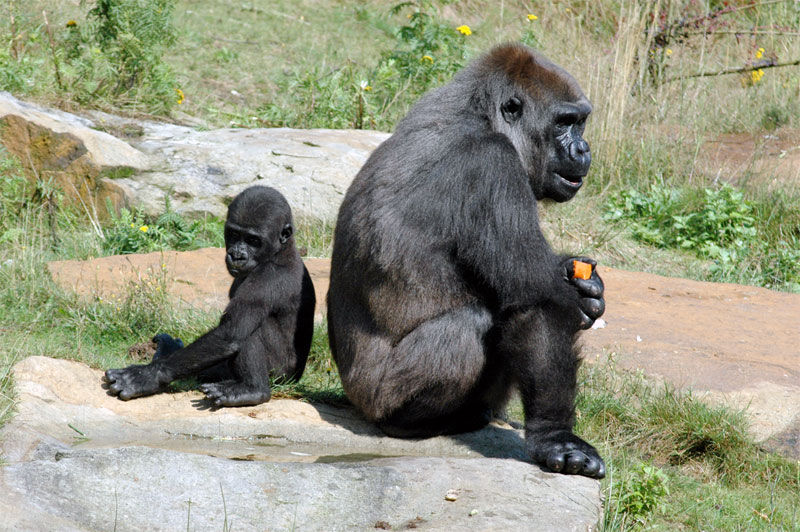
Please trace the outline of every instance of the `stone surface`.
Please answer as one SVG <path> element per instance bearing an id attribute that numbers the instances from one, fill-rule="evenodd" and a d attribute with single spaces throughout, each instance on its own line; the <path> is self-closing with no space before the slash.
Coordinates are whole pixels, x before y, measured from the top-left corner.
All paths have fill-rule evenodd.
<path id="1" fill-rule="evenodd" d="M 163 212 L 165 195 L 169 195 L 173 210 L 190 217 L 211 214 L 223 217 L 231 199 L 245 188 L 255 184 L 272 186 L 284 194 L 291 206 L 295 217 L 333 221 L 348 186 L 369 155 L 389 135 L 381 132 L 358 130 L 345 131 L 333 130 L 249 129 L 226 129 L 199 131 L 187 127 L 141 121 L 142 135 L 128 139 L 131 144 L 157 161 L 154 171 L 106 181 L 107 186 L 116 187 L 128 201 L 147 212 L 156 213 Z"/>
<path id="2" fill-rule="evenodd" d="M 348 185 L 371 153 L 389 134 L 364 130 L 297 130 L 282 128 L 198 130 L 184 126 L 125 118 L 94 111 L 87 118 L 21 101 L 4 92 L 0 92 L 0 142 L 26 165 L 30 158 L 38 173 L 53 176 L 67 195 L 79 195 L 85 204 L 98 206 L 101 214 L 107 197 L 116 205 L 134 206 L 151 214 L 160 214 L 165 209 L 165 197 L 169 198 L 173 210 L 189 217 L 211 214 L 224 218 L 229 201 L 244 188 L 256 184 L 273 186 L 286 196 L 296 217 L 333 222 Z"/>
<path id="3" fill-rule="evenodd" d="M 145 172 L 152 164 L 150 157 L 110 134 L 93 129 L 91 121 L 68 113 L 43 107 L 18 100 L 6 92 L 0 92 L 0 144 L 19 159 L 24 169 L 32 178 L 51 179 L 61 188 L 67 198 L 81 202 L 85 205 L 103 205 L 106 197 L 118 204 L 124 200 L 113 187 L 109 188 L 103 176 L 119 172 Z"/>
<path id="4" fill-rule="evenodd" d="M 756 287 L 693 281 L 601 267 L 600 271 L 606 283 L 607 310 L 604 316 L 607 327 L 583 333 L 584 355 L 590 362 L 612 356 L 620 367 L 644 372 L 706 397 L 711 401 L 745 409 L 752 423 L 753 435 L 783 452 L 800 459 L 800 295 L 777 292 Z M 87 295 L 122 293 L 126 288 L 126 281 L 138 278 L 149 265 L 158 266 L 160 254 L 103 257 L 89 262 L 72 261 L 51 263 L 48 267 L 58 283 Z M 222 251 L 209 249 L 183 253 L 169 252 L 168 278 L 176 279 L 171 288 L 181 299 L 199 305 L 216 305 L 219 310 L 224 307 L 229 279 L 222 263 Z M 323 313 L 329 273 L 329 259 L 306 259 L 317 292 L 318 316 Z"/>
<path id="5" fill-rule="evenodd" d="M 18 393 L 18 413 L 4 429 L 1 446 L 6 464 L 0 471 L 0 511 L 5 529 L 38 530 L 317 530 L 365 530 L 388 526 L 399 529 L 410 525 L 427 530 L 594 530 L 601 513 L 598 481 L 547 473 L 525 461 L 521 433 L 501 423 L 473 433 L 418 441 L 387 438 L 348 409 L 279 399 L 256 407 L 210 411 L 203 408 L 198 392 L 166 394 L 124 402 L 105 394 L 100 385 L 101 372 L 75 362 L 33 356 L 18 363 L 13 370 Z"/>

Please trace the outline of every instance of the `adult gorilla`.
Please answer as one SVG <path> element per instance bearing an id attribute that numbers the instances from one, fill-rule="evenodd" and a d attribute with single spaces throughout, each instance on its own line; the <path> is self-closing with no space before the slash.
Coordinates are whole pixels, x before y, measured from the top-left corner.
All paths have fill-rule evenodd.
<path id="1" fill-rule="evenodd" d="M 555 255 L 542 235 L 538 219 L 536 200 L 567 201 L 578 191 L 591 163 L 590 150 L 581 133 L 592 107 L 570 74 L 527 47 L 503 44 L 470 65 L 446 85 L 424 96 L 398 125 L 394 134 L 376 149 L 352 183 L 341 207 L 336 228 L 328 300 L 328 321 L 331 346 L 349 399 L 387 434 L 404 437 L 423 437 L 478 429 L 503 408 L 514 386 L 520 390 L 525 412 L 526 445 L 532 458 L 556 471 L 602 478 L 606 467 L 595 449 L 572 433 L 577 370 L 580 361 L 575 342 L 578 331 L 589 326 L 604 310 L 603 283 L 594 271 L 588 280 L 572 279 L 572 258 Z"/>

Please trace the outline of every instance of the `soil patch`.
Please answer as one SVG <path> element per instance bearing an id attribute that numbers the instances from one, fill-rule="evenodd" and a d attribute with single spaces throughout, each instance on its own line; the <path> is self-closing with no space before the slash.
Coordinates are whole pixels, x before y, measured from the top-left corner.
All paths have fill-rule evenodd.
<path id="1" fill-rule="evenodd" d="M 695 281 L 600 267 L 600 272 L 606 284 L 607 309 L 604 318 L 607 327 L 586 331 L 582 337 L 584 357 L 590 362 L 611 356 L 620 367 L 663 379 L 683 389 L 690 389 L 713 401 L 747 409 L 755 437 L 767 439 L 788 454 L 800 456 L 800 296 L 756 287 Z M 58 284 L 89 297 L 107 297 L 125 292 L 128 283 L 145 281 L 149 275 L 162 275 L 168 290 L 181 302 L 207 309 L 223 309 L 226 301 L 230 278 L 225 270 L 222 249 L 209 248 L 190 252 L 170 252 L 108 257 L 87 261 L 66 261 L 49 263 L 48 268 Z M 330 268 L 329 259 L 311 259 L 305 261 L 317 290 L 317 317 L 322 318 Z"/>

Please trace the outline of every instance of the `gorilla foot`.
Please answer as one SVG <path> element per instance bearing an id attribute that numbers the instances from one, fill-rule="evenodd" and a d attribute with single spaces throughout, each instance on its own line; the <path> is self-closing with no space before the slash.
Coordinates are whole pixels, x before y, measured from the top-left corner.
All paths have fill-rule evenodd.
<path id="1" fill-rule="evenodd" d="M 269 401 L 271 394 L 269 387 L 260 387 L 235 381 L 223 381 L 221 382 L 202 384 L 199 389 L 204 393 L 209 401 L 216 407 L 225 407 L 254 406 Z"/>
<path id="2" fill-rule="evenodd" d="M 605 478 L 605 465 L 595 448 L 567 430 L 558 430 L 543 435 L 531 434 L 526 436 L 528 451 L 535 462 L 545 466 L 552 471 L 567 474 L 576 474 L 598 479 Z"/>
<path id="3" fill-rule="evenodd" d="M 108 369 L 104 375 L 104 385 L 109 395 L 116 396 L 122 400 L 128 400 L 139 397 L 151 395 L 161 392 L 169 382 L 161 379 L 159 370 L 150 365 L 133 365 L 122 369 Z"/>

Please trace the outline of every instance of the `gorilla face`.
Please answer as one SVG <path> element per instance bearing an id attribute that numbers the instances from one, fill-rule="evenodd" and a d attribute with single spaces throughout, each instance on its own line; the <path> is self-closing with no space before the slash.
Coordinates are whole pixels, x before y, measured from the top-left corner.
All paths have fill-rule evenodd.
<path id="1" fill-rule="evenodd" d="M 560 101 L 549 105 L 543 105 L 528 96 L 511 96 L 500 105 L 501 123 L 498 129 L 510 138 L 531 180 L 531 185 L 537 199 L 551 199 L 561 203 L 571 199 L 581 187 L 591 162 L 590 148 L 582 135 L 585 128 L 586 120 L 592 109 L 591 105 L 584 97 L 572 103 Z"/>
<path id="2" fill-rule="evenodd" d="M 236 224 L 226 223 L 224 232 L 226 247 L 226 255 L 225 260 L 226 266 L 230 274 L 235 278 L 241 276 L 245 276 L 256 267 L 259 262 L 259 258 L 264 254 L 265 242 L 264 236 L 254 230 L 238 226 Z"/>
<path id="3" fill-rule="evenodd" d="M 224 233 L 226 248 L 226 266 L 230 274 L 236 278 L 245 276 L 260 264 L 271 261 L 286 245 L 293 233 L 291 210 L 284 197 L 274 189 L 256 186 L 246 190 L 247 194 L 242 193 L 234 199 L 229 208 Z"/>
<path id="4" fill-rule="evenodd" d="M 591 106 L 588 101 L 584 100 L 579 102 L 569 104 L 563 103 L 558 106 L 552 121 L 549 135 L 551 148 L 545 173 L 542 193 L 543 197 L 552 199 L 558 202 L 566 201 L 572 198 L 582 186 L 583 178 L 587 175 L 591 161 L 591 154 L 589 146 L 582 136 L 588 115 L 591 111 Z"/>

